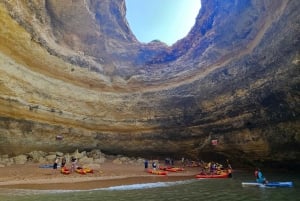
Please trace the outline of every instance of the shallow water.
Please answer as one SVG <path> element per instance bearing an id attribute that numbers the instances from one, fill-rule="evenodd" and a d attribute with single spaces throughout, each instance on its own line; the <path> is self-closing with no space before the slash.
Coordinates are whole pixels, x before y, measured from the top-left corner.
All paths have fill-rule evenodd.
<path id="1" fill-rule="evenodd" d="M 257 201 L 261 200 L 268 201 L 268 200 L 277 201 L 299 200 L 300 194 L 300 173 L 282 172 L 274 172 L 265 174 L 269 181 L 293 181 L 295 187 L 291 188 L 270 188 L 248 187 L 241 187 L 241 181 L 253 181 L 253 172 L 245 171 L 235 171 L 232 179 L 192 179 L 174 182 L 159 182 L 144 184 L 137 184 L 118 186 L 105 188 L 81 191 L 62 191 L 52 190 L 48 191 L 42 190 L 24 190 L 0 189 L 0 201 L 58 201 L 62 200 L 79 201 L 96 201 L 101 200 L 114 201 L 118 200 L 143 201 L 158 200 L 162 201 L 187 200 L 189 201 L 194 200 L 212 200 L 216 201 L 223 200 L 238 200 Z"/>

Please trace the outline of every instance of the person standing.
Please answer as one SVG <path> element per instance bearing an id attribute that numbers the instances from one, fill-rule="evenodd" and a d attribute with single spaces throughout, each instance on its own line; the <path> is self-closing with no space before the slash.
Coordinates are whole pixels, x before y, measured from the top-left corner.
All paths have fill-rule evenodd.
<path id="1" fill-rule="evenodd" d="M 185 158 L 183 157 L 182 156 L 181 161 L 182 167 L 186 166 L 185 165 Z"/>
<path id="2" fill-rule="evenodd" d="M 257 167 L 254 173 L 254 174 L 256 178 L 256 182 L 258 183 L 262 183 L 263 184 L 267 183 L 267 181 L 265 177 L 263 176 L 262 171 L 258 168 Z"/>
<path id="3" fill-rule="evenodd" d="M 64 168 L 66 163 L 66 159 L 67 158 L 63 157 L 61 163 L 61 168 Z"/>
<path id="4" fill-rule="evenodd" d="M 227 169 L 228 177 L 231 178 L 232 178 L 232 169 L 230 168 Z"/>
<path id="5" fill-rule="evenodd" d="M 148 169 L 148 162 L 147 158 L 144 162 L 144 165 L 145 169 Z"/>
<path id="6" fill-rule="evenodd" d="M 77 168 L 77 159 L 74 157 L 72 157 L 71 160 L 71 172 L 74 172 Z"/>
<path id="7" fill-rule="evenodd" d="M 56 157 L 54 161 L 53 167 L 54 173 L 56 172 L 58 165 L 59 161 L 59 157 Z"/>
<path id="8" fill-rule="evenodd" d="M 152 165 L 153 170 L 156 170 L 156 165 L 157 167 L 155 160 L 154 162 L 153 160 Z"/>

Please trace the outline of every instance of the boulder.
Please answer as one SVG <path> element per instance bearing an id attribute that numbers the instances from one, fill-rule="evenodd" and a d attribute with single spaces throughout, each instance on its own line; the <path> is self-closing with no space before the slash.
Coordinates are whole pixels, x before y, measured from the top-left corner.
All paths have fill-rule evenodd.
<path id="1" fill-rule="evenodd" d="M 17 164 L 25 164 L 28 160 L 27 161 L 28 157 L 27 155 L 19 155 L 14 157 L 13 156 L 14 163 Z"/>

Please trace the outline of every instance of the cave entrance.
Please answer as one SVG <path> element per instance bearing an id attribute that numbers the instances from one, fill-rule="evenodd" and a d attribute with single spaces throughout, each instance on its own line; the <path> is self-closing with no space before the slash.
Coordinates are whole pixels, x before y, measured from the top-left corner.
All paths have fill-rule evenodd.
<path id="1" fill-rule="evenodd" d="M 172 45 L 178 40 L 184 38 L 195 24 L 195 20 L 198 14 L 201 7 L 201 0 L 149 0 L 145 1 L 137 0 L 125 0 L 126 6 L 126 18 L 129 24 L 131 30 L 140 42 L 147 43 L 153 41 L 158 40 L 167 44 L 168 45 Z"/>

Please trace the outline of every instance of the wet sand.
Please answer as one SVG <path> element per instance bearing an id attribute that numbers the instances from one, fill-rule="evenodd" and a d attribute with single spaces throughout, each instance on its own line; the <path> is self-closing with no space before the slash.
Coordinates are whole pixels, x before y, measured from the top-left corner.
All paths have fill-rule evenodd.
<path id="1" fill-rule="evenodd" d="M 75 172 L 68 175 L 61 174 L 59 170 L 54 170 L 50 168 L 39 168 L 40 164 L 35 164 L 15 165 L 13 166 L 0 168 L 0 188 L 19 189 L 55 190 L 84 190 L 102 188 L 124 185 L 144 183 L 163 182 L 186 180 L 195 178 L 195 175 L 199 172 L 199 168 L 195 167 L 186 167 L 184 171 L 178 172 L 168 172 L 167 176 L 148 174 L 142 165 L 113 164 L 110 160 L 100 165 L 99 169 L 94 169 L 94 173 L 91 173 L 84 175 L 79 174 Z"/>

